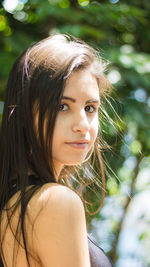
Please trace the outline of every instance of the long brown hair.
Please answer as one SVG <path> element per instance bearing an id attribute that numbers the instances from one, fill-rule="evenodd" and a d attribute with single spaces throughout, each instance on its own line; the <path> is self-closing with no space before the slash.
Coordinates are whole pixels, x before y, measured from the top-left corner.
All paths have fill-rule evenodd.
<path id="1" fill-rule="evenodd" d="M 8 210 L 7 203 L 10 197 L 9 190 L 9 185 L 14 177 L 17 179 L 16 184 L 16 191 L 20 189 L 20 197 L 13 208 L 11 213 L 7 211 L 8 223 L 4 232 L 11 223 L 11 218 L 19 204 L 21 206 L 19 223 L 25 251 L 28 264 L 30 266 L 28 246 L 26 239 L 26 231 L 24 222 L 27 205 L 34 193 L 44 184 L 50 182 L 56 182 L 55 177 L 55 171 L 52 162 L 52 140 L 54 127 L 57 114 L 57 108 L 61 99 L 66 80 L 74 70 L 84 69 L 90 67 L 91 71 L 95 76 L 99 85 L 100 93 L 103 96 L 108 90 L 109 84 L 104 74 L 105 66 L 98 52 L 83 41 L 68 34 L 58 34 L 47 38 L 33 45 L 20 55 L 14 64 L 10 73 L 7 85 L 3 117 L 2 122 L 0 138 L 0 223 L 3 209 Z M 104 170 L 100 150 L 98 138 L 95 144 L 95 149 L 96 155 L 92 154 L 93 160 L 97 157 L 99 162 L 103 184 L 103 200 L 105 193 L 105 187 Z M 40 181 L 39 185 L 32 186 L 26 193 L 28 183 L 28 172 L 29 168 Z M 61 174 L 59 178 L 59 183 L 62 183 L 73 188 L 70 182 L 67 178 L 67 173 L 71 171 L 66 168 Z M 6 259 L 4 257 L 2 244 L 6 233 L 2 233 L 0 228 L 1 244 L 1 256 L 7 267 Z M 38 123 L 37 130 L 35 130 L 34 123 L 35 115 L 38 111 Z M 77 193 L 81 195 L 84 187 L 87 183 L 81 184 L 82 188 L 78 188 Z M 46 131 L 42 131 L 45 127 L 45 118 L 49 118 L 46 122 Z M 18 243 L 17 234 L 17 229 L 14 237 Z M 71 177 L 76 179 L 76 173 L 74 172 Z"/>

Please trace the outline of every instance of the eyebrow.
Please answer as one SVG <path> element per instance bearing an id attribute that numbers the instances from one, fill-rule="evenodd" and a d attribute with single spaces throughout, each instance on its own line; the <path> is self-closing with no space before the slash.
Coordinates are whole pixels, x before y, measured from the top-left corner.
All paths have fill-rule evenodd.
<path id="1" fill-rule="evenodd" d="M 63 99 L 72 101 L 74 104 L 76 101 L 76 99 L 72 98 L 73 97 L 63 96 L 61 99 L 62 101 Z M 86 104 L 91 103 L 98 103 L 99 105 L 100 101 L 96 99 L 90 99 L 86 101 Z"/>

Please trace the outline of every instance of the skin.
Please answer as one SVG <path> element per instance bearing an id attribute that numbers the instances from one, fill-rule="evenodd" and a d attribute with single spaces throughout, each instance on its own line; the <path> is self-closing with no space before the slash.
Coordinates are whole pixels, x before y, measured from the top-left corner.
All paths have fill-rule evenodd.
<path id="1" fill-rule="evenodd" d="M 31 267 L 51 267 L 49 266 L 62 267 L 90 267 L 90 260 L 87 236 L 87 228 L 84 207 L 82 201 L 78 195 L 70 189 L 58 183 L 47 183 L 40 188 L 33 196 L 28 204 L 25 219 L 25 226 L 27 230 L 26 236 L 28 244 L 28 248 L 37 261 L 31 257 Z M 69 79 L 67 80 L 63 95 L 63 97 L 68 97 L 74 99 L 73 101 L 68 99 L 62 99 L 55 125 L 52 146 L 52 151 L 53 161 L 56 172 L 56 179 L 65 165 L 77 165 L 82 163 L 86 157 L 89 151 L 94 144 L 98 131 L 98 117 L 99 95 L 99 89 L 95 77 L 91 74 L 90 70 L 86 69 L 78 72 L 73 72 Z M 9 226 L 6 231 L 3 247 L 8 267 L 12 266 L 14 242 L 14 237 Z M 25 254 L 23 247 L 19 246 L 15 267 L 23 266 L 28 267 Z M 12 219 L 12 225 L 14 230 L 18 222 L 20 206 L 18 207 Z M 16 202 L 20 192 L 17 192 L 9 201 L 10 206 L 13 206 Z M 78 141 L 83 140 L 89 141 L 85 144 L 80 144 L 69 145 L 68 142 Z M 2 223 L 2 233 L 7 221 L 7 215 L 4 211 Z"/>
<path id="2" fill-rule="evenodd" d="M 65 165 L 74 165 L 81 164 L 84 160 L 89 151 L 94 144 L 98 133 L 98 120 L 99 94 L 99 90 L 96 79 L 91 73 L 89 69 L 85 69 L 85 70 L 73 72 L 69 79 L 67 80 L 60 106 L 59 107 L 59 112 L 57 116 L 55 125 L 52 145 L 52 149 L 53 161 L 56 173 L 58 178 L 60 172 Z M 80 141 L 78 140 L 86 140 L 89 142 L 82 146 L 72 146 L 67 143 L 68 142 Z M 68 97 L 74 100 L 68 99 L 62 99 Z"/>

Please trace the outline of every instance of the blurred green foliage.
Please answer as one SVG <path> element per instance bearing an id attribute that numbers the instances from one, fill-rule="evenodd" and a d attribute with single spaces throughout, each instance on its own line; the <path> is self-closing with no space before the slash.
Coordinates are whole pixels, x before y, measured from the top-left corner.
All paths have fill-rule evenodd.
<path id="1" fill-rule="evenodd" d="M 0 114 L 2 110 L 5 88 L 9 72 L 16 57 L 26 48 L 31 44 L 53 33 L 70 33 L 84 40 L 94 47 L 99 49 L 101 56 L 110 62 L 107 72 L 108 78 L 115 88 L 112 94 L 113 98 L 109 100 L 111 105 L 106 105 L 109 115 L 117 122 L 114 128 L 107 118 L 103 122 L 103 133 L 108 143 L 112 146 L 111 150 L 104 153 L 105 162 L 108 162 L 107 183 L 107 190 L 108 194 L 102 212 L 98 213 L 92 221 L 88 216 L 89 228 L 98 220 L 107 224 L 109 219 L 109 225 L 107 235 L 107 241 L 104 242 L 113 262 L 117 262 L 120 256 L 118 250 L 119 238 L 128 209 L 135 197 L 150 186 L 150 85 L 150 1 L 148 0 L 109 0 L 94 1 L 86 0 L 42 0 L 4 0 L 0 10 Z M 150 216 L 141 220 L 147 222 L 147 226 L 139 235 L 139 241 L 143 244 L 143 248 L 146 252 L 147 245 L 147 241 L 150 236 L 149 228 Z M 143 266 L 150 266 L 150 260 L 148 253 L 142 258 Z M 105 212 L 108 207 L 117 210 L 119 215 L 115 215 L 111 212 Z M 146 169 L 148 174 L 143 174 L 142 179 L 147 179 L 145 183 L 141 181 L 141 175 Z M 115 203 L 112 207 L 110 203 Z"/>

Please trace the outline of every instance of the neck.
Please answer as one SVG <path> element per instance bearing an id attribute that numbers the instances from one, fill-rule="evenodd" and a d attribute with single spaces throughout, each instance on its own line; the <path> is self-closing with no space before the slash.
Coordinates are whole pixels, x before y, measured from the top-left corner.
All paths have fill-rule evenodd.
<path id="1" fill-rule="evenodd" d="M 57 182 L 59 178 L 59 176 L 60 175 L 62 168 L 63 170 L 63 164 L 60 163 L 55 161 L 56 160 L 53 160 L 54 172 L 55 178 Z"/>

